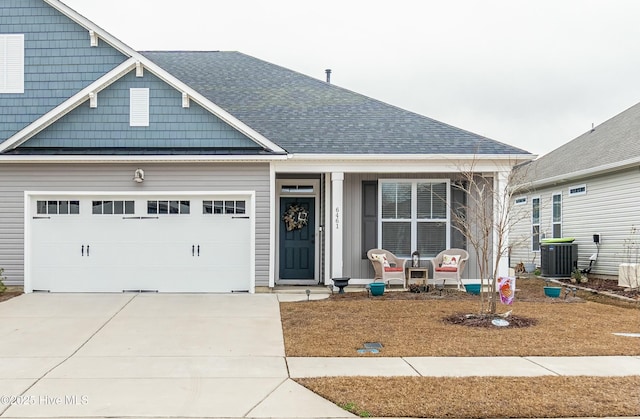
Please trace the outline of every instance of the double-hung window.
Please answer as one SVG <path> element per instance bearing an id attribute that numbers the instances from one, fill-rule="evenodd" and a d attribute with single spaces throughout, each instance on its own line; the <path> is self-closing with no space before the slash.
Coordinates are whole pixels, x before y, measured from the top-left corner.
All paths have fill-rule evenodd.
<path id="1" fill-rule="evenodd" d="M 558 238 L 562 237 L 562 193 L 555 193 L 552 197 L 552 229 L 554 238 Z"/>
<path id="2" fill-rule="evenodd" d="M 415 249 L 424 257 L 434 256 L 448 247 L 449 241 L 450 222 L 449 211 L 449 181 L 438 180 L 434 181 L 422 180 L 382 180 L 380 184 L 379 199 L 380 211 L 379 230 L 381 234 L 379 238 L 379 243 L 381 247 L 399 256 L 408 257 Z"/>
<path id="3" fill-rule="evenodd" d="M 24 34 L 0 34 L 0 94 L 19 94 L 24 93 Z"/>
<path id="4" fill-rule="evenodd" d="M 540 197 L 536 197 L 532 199 L 532 216 L 531 220 L 532 224 L 532 251 L 540 251 Z"/>

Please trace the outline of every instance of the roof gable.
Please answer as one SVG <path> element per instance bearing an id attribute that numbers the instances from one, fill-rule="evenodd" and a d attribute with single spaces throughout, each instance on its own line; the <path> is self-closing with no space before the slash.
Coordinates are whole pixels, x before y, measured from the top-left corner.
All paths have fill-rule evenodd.
<path id="1" fill-rule="evenodd" d="M 586 173 L 593 173 L 599 169 L 610 170 L 623 167 L 630 161 L 640 161 L 640 102 L 591 130 L 534 161 L 527 165 L 527 172 L 533 182 L 580 176 Z"/>
<path id="2" fill-rule="evenodd" d="M 1 0 L 0 5 L 0 34 L 24 34 L 24 93 L 0 95 L 0 142 L 8 138 L 92 82 L 125 61 L 128 57 L 119 50 L 104 42 L 100 42 L 96 47 L 91 47 L 89 31 L 84 27 L 60 11 L 41 0 Z"/>
<path id="3" fill-rule="evenodd" d="M 61 154 L 72 154 L 81 151 L 88 154 L 109 154 L 130 153 L 137 150 L 140 154 L 157 153 L 163 151 L 169 154 L 189 153 L 196 149 L 198 153 L 225 154 L 261 153 L 264 148 L 193 101 L 187 109 L 182 106 L 182 94 L 148 71 L 143 77 L 136 77 L 135 70 L 131 71 L 97 94 L 97 107 L 91 108 L 88 100 L 81 105 L 66 114 L 55 123 L 47 127 L 18 147 L 15 152 L 21 154 L 27 153 L 42 154 L 50 153 Z M 147 88 L 150 92 L 150 122 L 148 127 L 131 127 L 129 122 L 129 97 L 131 88 Z"/>
<path id="4" fill-rule="evenodd" d="M 286 150 L 290 153 L 333 154 L 457 154 L 529 155 L 528 152 L 382 102 L 237 52 L 141 52 L 147 57 L 190 86 Z"/>

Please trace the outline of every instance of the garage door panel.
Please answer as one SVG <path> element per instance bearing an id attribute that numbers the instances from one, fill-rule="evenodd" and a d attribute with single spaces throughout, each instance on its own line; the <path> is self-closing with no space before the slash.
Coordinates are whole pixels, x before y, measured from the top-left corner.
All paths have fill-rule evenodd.
<path id="1" fill-rule="evenodd" d="M 219 198 L 181 197 L 183 213 L 165 214 L 149 214 L 149 201 L 157 200 L 163 208 L 162 201 L 171 201 L 171 197 L 158 196 L 137 198 L 124 197 L 31 197 L 31 207 L 40 219 L 31 219 L 31 250 L 30 259 L 32 288 L 62 292 L 120 292 L 124 290 L 156 290 L 162 292 L 226 292 L 250 289 L 253 266 L 252 255 L 251 221 L 246 214 L 251 203 L 249 196 L 230 199 Z M 56 209 L 55 200 L 78 200 L 80 209 L 76 215 L 40 214 L 35 210 Z M 231 213 L 205 213 L 202 199 L 210 199 L 211 204 L 220 201 L 227 203 L 226 211 L 241 208 L 241 218 Z M 122 211 L 135 208 L 134 214 L 112 214 L 113 210 Z M 47 203 L 38 207 L 38 200 Z"/>

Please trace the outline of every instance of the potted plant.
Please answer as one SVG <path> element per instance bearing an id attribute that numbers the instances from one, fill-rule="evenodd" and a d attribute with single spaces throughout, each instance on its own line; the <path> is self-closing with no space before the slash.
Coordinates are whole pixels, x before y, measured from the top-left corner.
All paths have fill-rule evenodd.
<path id="1" fill-rule="evenodd" d="M 545 280 L 546 286 L 544 286 L 544 290 L 545 296 L 553 298 L 557 298 L 560 296 L 562 288 L 561 286 L 550 286 L 550 280 L 547 279 Z"/>
<path id="2" fill-rule="evenodd" d="M 376 296 L 378 296 L 383 295 L 385 288 L 385 284 L 382 282 L 373 282 L 369 284 L 370 292 L 371 290 L 371 295 Z"/>

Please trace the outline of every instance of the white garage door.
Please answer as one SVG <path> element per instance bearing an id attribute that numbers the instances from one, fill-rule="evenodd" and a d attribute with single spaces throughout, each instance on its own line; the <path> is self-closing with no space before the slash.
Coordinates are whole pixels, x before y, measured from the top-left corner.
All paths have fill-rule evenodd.
<path id="1" fill-rule="evenodd" d="M 27 257 L 27 289 L 57 292 L 111 292 L 134 291 L 184 292 L 218 292 L 253 291 L 254 255 L 251 195 L 230 194 L 176 195 L 50 195 L 32 195 L 27 198 L 28 247 Z"/>

